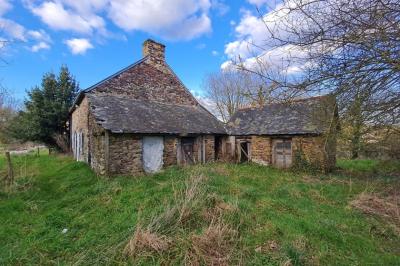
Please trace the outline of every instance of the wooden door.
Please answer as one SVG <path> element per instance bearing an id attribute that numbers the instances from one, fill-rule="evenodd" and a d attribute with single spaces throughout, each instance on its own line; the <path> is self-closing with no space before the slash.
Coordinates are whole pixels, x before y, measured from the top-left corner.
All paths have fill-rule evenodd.
<path id="1" fill-rule="evenodd" d="M 273 162 L 276 167 L 281 168 L 287 168 L 291 167 L 292 163 L 292 149 L 291 140 L 289 139 L 278 139 L 273 141 Z"/>
<path id="2" fill-rule="evenodd" d="M 184 165 L 185 164 L 193 164 L 195 163 L 194 148 L 194 138 L 182 138 L 181 141 L 182 157 Z"/>

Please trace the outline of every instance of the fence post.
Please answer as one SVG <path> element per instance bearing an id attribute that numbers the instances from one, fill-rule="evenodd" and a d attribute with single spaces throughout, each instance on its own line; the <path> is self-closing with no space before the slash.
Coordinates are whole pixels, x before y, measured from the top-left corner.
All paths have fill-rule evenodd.
<path id="1" fill-rule="evenodd" d="M 10 188 L 13 183 L 14 181 L 14 175 L 13 168 L 11 160 L 10 152 L 8 150 L 5 154 L 8 168 L 8 176 L 7 181 Z"/>

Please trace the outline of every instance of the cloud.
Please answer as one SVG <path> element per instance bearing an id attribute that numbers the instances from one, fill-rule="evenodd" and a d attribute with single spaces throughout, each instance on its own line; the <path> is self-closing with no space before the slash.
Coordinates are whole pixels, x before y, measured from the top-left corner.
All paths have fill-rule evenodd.
<path id="1" fill-rule="evenodd" d="M 84 16 L 75 10 L 65 8 L 61 2 L 44 2 L 37 6 L 29 5 L 30 10 L 31 8 L 32 13 L 39 17 L 46 24 L 51 28 L 57 30 L 68 30 L 84 34 L 91 34 L 94 30 L 101 31 L 105 29 L 105 23 L 102 17 L 96 15 L 90 12 L 84 15 Z"/>
<path id="2" fill-rule="evenodd" d="M 195 49 L 204 50 L 202 49 L 206 48 L 206 44 L 205 43 L 201 43 L 195 46 L 197 48 Z"/>
<path id="3" fill-rule="evenodd" d="M 6 0 L 0 0 L 0 16 L 4 14 L 9 11 L 12 7 L 12 4 L 11 6 L 10 1 Z"/>
<path id="4" fill-rule="evenodd" d="M 2 48 L 7 48 L 7 44 L 10 42 L 22 42 L 32 47 L 28 48 L 34 52 L 44 49 L 50 49 L 51 37 L 43 30 L 28 30 L 22 25 L 13 20 L 2 17 L 12 8 L 10 1 L 6 0 L 0 0 L 0 36 Z"/>
<path id="5" fill-rule="evenodd" d="M 21 41 L 25 41 L 27 40 L 25 34 L 25 28 L 21 25 L 11 20 L 3 18 L 0 18 L 0 27 L 3 32 L 4 35 L 8 36 L 8 39 Z"/>
<path id="6" fill-rule="evenodd" d="M 108 0 L 86 0 L 82 1 L 72 0 L 62 0 L 63 3 L 73 9 L 80 14 L 91 14 L 94 12 L 100 11 L 107 7 L 107 6 L 109 2 Z"/>
<path id="7" fill-rule="evenodd" d="M 50 43 L 52 42 L 51 38 L 44 30 L 40 29 L 41 30 L 29 30 L 26 34 L 29 38 L 36 41 L 37 43 L 31 46 L 31 51 L 33 52 L 37 52 L 41 50 L 48 50 L 51 48 Z"/>
<path id="8" fill-rule="evenodd" d="M 218 119 L 222 121 L 222 118 L 218 110 L 216 103 L 211 98 L 204 96 L 194 94 L 198 102 L 210 112 Z"/>
<path id="9" fill-rule="evenodd" d="M 230 7 L 229 6 L 225 4 L 223 0 L 211 0 L 211 5 L 212 9 L 216 10 L 218 15 L 220 16 L 224 16 L 225 15 L 230 11 Z"/>
<path id="10" fill-rule="evenodd" d="M 50 49 L 50 44 L 52 41 L 49 35 L 43 30 L 28 30 L 23 26 L 14 21 L 8 19 L 0 18 L 0 27 L 2 30 L 0 38 L 5 41 L 12 42 L 17 41 L 22 42 L 30 46 L 29 49 L 33 52 L 37 52 L 46 49 Z"/>
<path id="11" fill-rule="evenodd" d="M 212 31 L 210 13 L 212 9 L 220 15 L 226 14 L 229 10 L 229 6 L 225 5 L 224 0 L 132 0 L 128 1 L 124 0 L 87 0 L 83 1 L 71 0 L 24 0 L 25 6 L 44 23 L 54 30 L 61 30 L 70 31 L 87 37 L 98 33 L 102 36 L 110 37 L 114 35 L 106 30 L 106 23 L 108 20 L 124 31 L 142 31 L 169 40 L 190 40 Z"/>
<path id="12" fill-rule="evenodd" d="M 39 42 L 38 44 L 32 46 L 31 49 L 32 52 L 37 52 L 41 50 L 46 50 L 50 49 L 50 45 L 48 43 L 41 41 L 43 42 Z"/>
<path id="13" fill-rule="evenodd" d="M 292 45 L 280 46 L 276 47 L 276 41 L 271 34 L 271 29 L 277 38 L 284 39 L 288 34 L 284 29 L 284 24 L 289 15 L 287 7 L 293 3 L 289 0 L 283 4 L 279 4 L 269 12 L 265 13 L 262 17 L 247 10 L 242 10 L 242 16 L 239 23 L 235 27 L 235 39 L 225 45 L 225 54 L 230 60 L 221 65 L 222 70 L 233 66 L 232 61 L 241 61 L 247 67 L 253 68 L 262 65 L 263 67 L 267 66 L 273 70 L 281 69 L 286 74 L 293 74 L 302 72 L 305 63 L 303 59 L 306 55 L 305 51 L 298 47 Z M 250 3 L 259 4 L 266 2 L 261 0 L 249 0 Z M 290 17 L 296 21 L 295 17 Z"/>
<path id="14" fill-rule="evenodd" d="M 108 14 L 111 20 L 119 27 L 127 31 L 137 30 L 146 32 L 163 37 L 163 38 L 173 40 L 190 40 L 203 34 L 211 32 L 211 20 L 208 13 L 211 7 L 210 0 L 154 0 L 150 1 L 136 0 L 132 0 L 128 2 L 124 0 L 110 0 L 110 9 Z"/>
<path id="15" fill-rule="evenodd" d="M 261 6 L 269 2 L 272 2 L 269 0 L 247 0 L 249 3 L 257 6 Z"/>
<path id="16" fill-rule="evenodd" d="M 73 38 L 75 39 L 70 39 L 65 42 L 67 46 L 68 46 L 72 53 L 73 54 L 85 54 L 88 49 L 90 49 L 94 48 L 93 46 L 88 39 L 82 38 Z"/>
<path id="17" fill-rule="evenodd" d="M 51 39 L 49 35 L 43 30 L 29 30 L 27 33 L 27 35 L 34 39 L 39 41 L 43 41 L 49 43 L 51 42 Z"/>
<path id="18" fill-rule="evenodd" d="M 218 56 L 219 54 L 219 52 L 215 50 L 214 50 L 211 52 L 213 56 Z"/>

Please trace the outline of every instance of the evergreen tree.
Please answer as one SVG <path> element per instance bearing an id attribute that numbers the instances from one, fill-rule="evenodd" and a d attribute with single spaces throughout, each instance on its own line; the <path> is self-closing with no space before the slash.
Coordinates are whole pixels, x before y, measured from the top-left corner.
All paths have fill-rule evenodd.
<path id="1" fill-rule="evenodd" d="M 43 75 L 41 86 L 36 86 L 28 92 L 28 98 L 25 102 L 25 110 L 20 112 L 11 125 L 10 129 L 14 137 L 26 141 L 37 141 L 42 142 L 50 146 L 64 149 L 69 146 L 59 141 L 67 142 L 69 138 L 69 130 L 67 125 L 69 114 L 69 110 L 72 106 L 73 102 L 79 91 L 79 86 L 75 79 L 71 74 L 66 66 L 62 66 L 57 77 L 54 73 L 47 73 Z"/>

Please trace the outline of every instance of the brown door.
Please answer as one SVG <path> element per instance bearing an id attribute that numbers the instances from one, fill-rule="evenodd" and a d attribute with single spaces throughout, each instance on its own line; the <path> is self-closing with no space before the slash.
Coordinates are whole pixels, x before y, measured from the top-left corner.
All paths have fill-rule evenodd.
<path id="1" fill-rule="evenodd" d="M 273 141 L 273 161 L 275 166 L 279 168 L 289 168 L 292 164 L 292 155 L 291 140 L 289 139 L 278 139 Z"/>
<path id="2" fill-rule="evenodd" d="M 194 158 L 194 139 L 192 138 L 182 138 L 181 142 L 182 152 L 182 157 L 184 164 L 193 164 L 195 163 Z"/>

